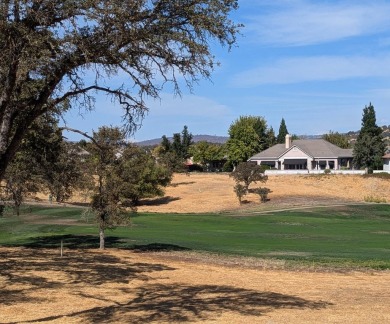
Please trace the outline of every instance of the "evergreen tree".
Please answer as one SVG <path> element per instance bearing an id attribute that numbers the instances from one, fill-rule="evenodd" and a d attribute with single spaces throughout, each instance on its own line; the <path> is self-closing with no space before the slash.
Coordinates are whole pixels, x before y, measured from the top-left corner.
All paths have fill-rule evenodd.
<path id="1" fill-rule="evenodd" d="M 277 139 L 275 135 L 275 133 L 273 129 L 273 127 L 269 127 L 271 128 L 267 131 L 267 146 L 270 147 L 276 144 L 277 143 Z"/>
<path id="2" fill-rule="evenodd" d="M 383 165 L 382 157 L 385 152 L 385 144 L 382 138 L 382 129 L 376 125 L 376 114 L 373 105 L 370 103 L 368 107 L 367 106 L 363 109 L 362 126 L 353 150 L 353 163 L 356 168 L 367 168 L 369 173 L 372 173 L 372 170 L 376 169 L 380 169 Z"/>
<path id="3" fill-rule="evenodd" d="M 185 160 L 190 157 L 189 149 L 193 142 L 192 140 L 193 136 L 192 134 L 188 132 L 188 127 L 185 125 L 181 133 L 174 133 L 173 136 L 172 142 L 164 135 L 160 144 L 157 154 L 160 162 L 164 164 L 169 168 L 175 171 L 180 172 L 185 170 L 183 168 Z"/>
<path id="4" fill-rule="evenodd" d="M 282 118 L 280 125 L 278 134 L 277 139 L 277 143 L 281 144 L 285 143 L 285 137 L 288 133 L 288 132 L 284 118 Z"/>
<path id="5" fill-rule="evenodd" d="M 95 176 L 96 181 L 91 203 L 91 208 L 95 215 L 99 227 L 100 247 L 103 250 L 105 246 L 105 230 L 120 225 L 128 224 L 130 217 L 129 211 L 124 207 L 131 207 L 135 212 L 135 206 L 141 198 L 159 196 L 163 195 L 163 187 L 167 186 L 171 180 L 171 172 L 161 165 L 157 165 L 153 157 L 136 146 L 132 145 L 126 145 L 124 133 L 118 128 L 101 127 L 93 136 L 94 143 L 89 161 L 90 165 L 91 176 Z"/>
<path id="6" fill-rule="evenodd" d="M 182 160 L 183 158 L 183 149 L 182 144 L 181 137 L 180 133 L 174 133 L 173 136 L 172 146 L 172 150 L 176 155 L 178 159 Z"/>
<path id="7" fill-rule="evenodd" d="M 172 147 L 171 149 L 171 144 L 168 138 L 164 135 L 162 137 L 161 145 L 160 143 L 163 152 L 166 152 L 164 153 L 171 151 Z"/>
<path id="8" fill-rule="evenodd" d="M 182 156 L 184 159 L 188 159 L 190 157 L 189 153 L 189 149 L 193 142 L 192 140 L 193 136 L 192 134 L 188 132 L 188 127 L 185 125 L 181 134 L 182 134 L 181 145 L 182 143 Z"/>

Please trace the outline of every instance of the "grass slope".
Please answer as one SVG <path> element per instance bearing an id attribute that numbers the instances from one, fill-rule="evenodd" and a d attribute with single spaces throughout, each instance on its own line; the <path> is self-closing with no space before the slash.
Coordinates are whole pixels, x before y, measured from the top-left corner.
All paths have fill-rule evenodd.
<path id="1" fill-rule="evenodd" d="M 243 216 L 207 214 L 139 214 L 133 217 L 131 227 L 121 227 L 107 231 L 107 247 L 114 247 L 144 250 L 187 250 L 204 251 L 225 254 L 281 259 L 312 263 L 345 265 L 390 269 L 390 205 L 382 204 L 322 208 L 277 212 L 270 214 Z M 11 216 L 0 218 L 0 245 L 39 247 L 59 247 L 61 239 L 68 248 L 98 246 L 97 226 L 82 219 L 82 209 L 72 208 L 50 208 L 32 207 L 20 217 Z"/>

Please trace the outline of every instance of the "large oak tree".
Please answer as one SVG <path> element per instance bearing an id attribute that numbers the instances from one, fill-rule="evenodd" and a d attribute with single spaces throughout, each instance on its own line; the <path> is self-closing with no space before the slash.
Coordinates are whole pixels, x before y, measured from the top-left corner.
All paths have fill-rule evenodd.
<path id="1" fill-rule="evenodd" d="M 209 77 L 216 62 L 210 50 L 215 41 L 229 47 L 234 44 L 239 26 L 230 20 L 229 13 L 237 8 L 237 0 L 128 0 L 8 0 L 0 2 L 0 180 L 32 122 L 46 112 L 60 112 L 72 106 L 93 108 L 95 92 L 100 91 L 109 95 L 123 107 L 124 123 L 129 131 L 134 130 L 147 110 L 145 97 L 157 98 L 165 83 L 171 83 L 178 93 L 181 80 L 190 87 L 200 77 Z M 110 86 L 110 79 L 118 75 L 127 77 L 123 85 L 118 87 Z"/>

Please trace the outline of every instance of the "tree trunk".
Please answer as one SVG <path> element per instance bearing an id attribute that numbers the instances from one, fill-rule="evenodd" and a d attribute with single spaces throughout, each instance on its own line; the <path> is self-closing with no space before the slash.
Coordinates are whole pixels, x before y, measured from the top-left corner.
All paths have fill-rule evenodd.
<path id="1" fill-rule="evenodd" d="M 100 225 L 99 231 L 100 245 L 100 249 L 103 250 L 105 249 L 105 237 L 104 228 L 101 226 Z"/>

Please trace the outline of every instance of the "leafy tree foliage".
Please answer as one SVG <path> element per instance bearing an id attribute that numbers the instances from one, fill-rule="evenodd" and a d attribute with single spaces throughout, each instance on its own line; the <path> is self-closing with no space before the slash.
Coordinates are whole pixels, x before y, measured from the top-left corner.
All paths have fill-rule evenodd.
<path id="1" fill-rule="evenodd" d="M 262 202 L 266 202 L 268 199 L 268 194 L 272 192 L 271 191 L 269 188 L 263 187 L 259 187 L 254 190 L 255 193 L 259 195 L 261 203 Z"/>
<path id="2" fill-rule="evenodd" d="M 54 117 L 47 114 L 39 118 L 34 124 L 27 136 L 25 142 L 25 147 L 29 148 L 30 156 L 31 160 L 39 167 L 39 174 L 48 190 L 58 203 L 66 200 L 71 196 L 74 189 L 78 189 L 85 184 L 87 180 L 82 169 L 82 163 L 78 154 L 78 147 L 64 141 L 61 130 L 58 126 L 58 120 Z"/>
<path id="3" fill-rule="evenodd" d="M 267 145 L 268 147 L 272 147 L 273 145 L 277 144 L 277 139 L 275 135 L 275 133 L 273 129 L 273 127 L 270 127 L 267 132 Z"/>
<path id="4" fill-rule="evenodd" d="M 142 198 L 162 195 L 163 191 L 161 187 L 168 185 L 171 180 L 172 173 L 161 165 L 157 165 L 153 158 L 144 151 L 137 147 L 132 145 L 126 145 L 124 140 L 125 136 L 124 132 L 117 128 L 102 127 L 93 136 L 94 144 L 90 161 L 91 165 L 90 169 L 96 177 L 96 184 L 92 200 L 91 207 L 95 214 L 99 228 L 100 244 L 100 248 L 104 250 L 105 244 L 105 230 L 121 224 L 127 224 L 130 219 L 130 213 L 126 210 L 126 206 L 131 207 L 135 212 L 135 204 Z"/>
<path id="5" fill-rule="evenodd" d="M 161 145 L 160 143 L 161 147 L 161 151 L 165 153 L 171 151 L 172 149 L 171 144 L 168 138 L 164 135 L 162 137 Z"/>
<path id="6" fill-rule="evenodd" d="M 200 77 L 209 78 L 216 62 L 211 52 L 211 45 L 216 41 L 230 48 L 235 42 L 239 26 L 230 20 L 229 14 L 238 7 L 237 0 L 157 0 L 109 1 L 96 0 L 84 1 L 62 0 L 16 0 L 0 2 L 0 180 L 32 123 L 39 117 L 48 112 L 60 113 L 74 105 L 91 109 L 94 103 L 94 94 L 99 91 L 108 94 L 123 107 L 125 124 L 128 131 L 133 131 L 147 110 L 144 97 L 157 98 L 165 83 L 171 83 L 176 92 L 180 92 L 177 76 L 179 73 L 189 87 Z M 128 76 L 121 86 L 110 86 L 108 81 L 119 74 Z"/>
<path id="7" fill-rule="evenodd" d="M 229 129 L 229 138 L 226 144 L 229 160 L 233 162 L 234 164 L 246 161 L 253 155 L 267 148 L 268 148 L 267 127 L 266 121 L 263 117 L 251 116 L 240 116 L 237 120 L 232 123 Z"/>
<path id="8" fill-rule="evenodd" d="M 165 135 L 162 137 L 162 141 L 159 146 L 155 151 L 159 159 L 159 162 L 163 164 L 167 167 L 174 171 L 179 172 L 185 171 L 184 164 L 186 159 L 190 158 L 190 147 L 193 143 L 192 138 L 193 138 L 192 134 L 188 132 L 188 127 L 184 125 L 182 132 L 173 134 L 172 144 L 169 140 Z"/>
<path id="9" fill-rule="evenodd" d="M 280 124 L 278 135 L 277 138 L 277 143 L 281 144 L 285 143 L 285 137 L 288 133 L 287 127 L 285 121 L 283 117 Z"/>
<path id="10" fill-rule="evenodd" d="M 327 141 L 341 148 L 345 149 L 350 148 L 350 145 L 347 136 L 339 133 L 330 131 L 328 134 L 324 134 L 322 138 Z"/>
<path id="11" fill-rule="evenodd" d="M 246 195 L 247 191 L 246 187 L 243 185 L 239 183 L 236 183 L 235 187 L 234 185 L 234 191 L 236 195 L 240 205 L 242 204 L 242 198 Z"/>
<path id="12" fill-rule="evenodd" d="M 10 164 L 4 177 L 7 189 L 14 204 L 15 209 L 18 215 L 20 206 L 26 196 L 35 192 L 48 190 L 53 197 L 58 201 L 62 201 L 70 197 L 74 188 L 78 188 L 83 175 L 80 168 L 79 157 L 71 150 L 70 145 L 63 140 L 61 130 L 58 128 L 57 121 L 53 116 L 48 115 L 44 115 L 35 121 L 16 154 L 14 159 Z"/>
<path id="13" fill-rule="evenodd" d="M 121 199 L 124 204 L 135 206 L 139 203 L 140 199 L 160 196 L 164 195 L 163 187 L 165 187 L 171 182 L 172 176 L 172 171 L 161 164 L 157 164 L 153 156 L 135 145 L 127 145 L 122 154 L 118 170 L 118 175 L 121 180 L 120 185 L 122 186 L 121 193 L 122 198 Z"/>
<path id="14" fill-rule="evenodd" d="M 372 170 L 383 168 L 383 162 L 382 157 L 385 152 L 385 145 L 381 137 L 382 129 L 376 125 L 376 116 L 374 107 L 371 103 L 363 109 L 362 126 L 353 150 L 353 162 L 355 167 L 359 168 L 363 167 L 368 169 L 369 173 L 372 173 Z"/>
<path id="15" fill-rule="evenodd" d="M 264 173 L 264 171 L 261 166 L 250 162 L 243 162 L 238 164 L 234 171 L 230 175 L 235 181 L 237 183 L 243 182 L 244 186 L 247 192 L 251 183 L 256 183 L 259 181 L 264 183 L 269 179 Z"/>
<path id="16" fill-rule="evenodd" d="M 43 183 L 42 179 L 39 175 L 38 167 L 31 158 L 26 149 L 23 146 L 20 151 L 15 156 L 12 162 L 7 169 L 4 179 L 5 184 L 2 191 L 2 198 L 7 201 L 12 201 L 14 210 L 18 217 L 20 213 L 20 206 L 29 194 L 33 194 L 39 191 L 43 188 Z"/>
<path id="17" fill-rule="evenodd" d="M 91 210 L 95 213 L 97 222 L 99 227 L 100 246 L 101 250 L 105 248 L 105 230 L 121 224 L 128 224 L 130 216 L 120 204 L 120 185 L 121 180 L 117 172 L 118 164 L 117 154 L 119 153 L 124 145 L 124 133 L 117 128 L 103 127 L 93 134 L 94 144 L 91 150 L 91 164 L 90 169 L 92 172 L 91 176 L 96 175 L 96 184 L 91 204 Z"/>
<path id="18" fill-rule="evenodd" d="M 211 143 L 205 141 L 201 141 L 192 145 L 189 150 L 194 162 L 202 165 L 207 167 L 208 164 L 212 161 L 218 160 L 222 160 L 226 154 L 224 146 L 219 144 Z"/>
<path id="19" fill-rule="evenodd" d="M 190 156 L 189 151 L 190 147 L 193 143 L 192 138 L 193 140 L 193 136 L 192 133 L 189 133 L 188 129 L 189 128 L 185 125 L 182 131 L 181 136 L 181 157 L 184 159 L 188 159 Z"/>

